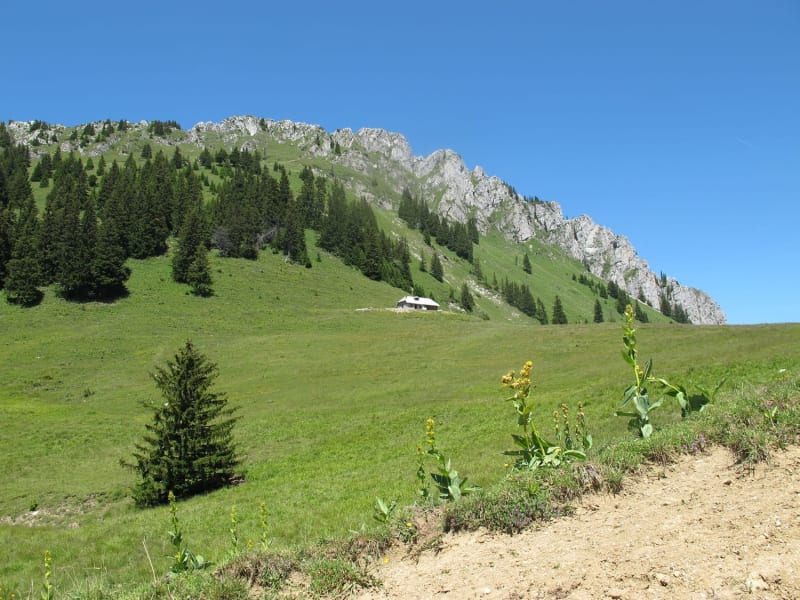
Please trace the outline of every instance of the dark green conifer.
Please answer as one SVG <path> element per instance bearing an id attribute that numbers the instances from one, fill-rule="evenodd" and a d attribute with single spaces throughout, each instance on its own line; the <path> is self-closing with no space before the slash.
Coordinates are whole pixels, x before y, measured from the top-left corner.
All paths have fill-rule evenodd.
<path id="1" fill-rule="evenodd" d="M 443 267 L 440 259 L 438 253 L 434 252 L 431 262 L 430 271 L 432 276 L 439 281 L 443 281 Z"/>
<path id="2" fill-rule="evenodd" d="M 468 312 L 472 312 L 474 308 L 474 299 L 466 283 L 463 283 L 461 288 L 460 301 L 461 306 Z"/>
<path id="3" fill-rule="evenodd" d="M 484 276 L 479 258 L 475 257 L 473 260 L 472 272 L 478 282 L 484 282 Z"/>
<path id="4" fill-rule="evenodd" d="M 204 243 L 201 243 L 195 252 L 193 260 L 189 267 L 186 278 L 186 282 L 190 285 L 194 295 L 206 297 L 213 295 L 213 285 L 208 258 L 208 251 Z"/>
<path id="5" fill-rule="evenodd" d="M 125 235 L 121 228 L 121 224 L 117 221 L 115 213 L 109 212 L 98 228 L 96 249 L 92 268 L 94 291 L 97 298 L 110 299 L 126 295 L 127 291 L 125 285 L 130 275 L 130 269 L 126 266 Z"/>
<path id="6" fill-rule="evenodd" d="M 135 446 L 132 463 L 122 463 L 137 472 L 139 479 L 132 492 L 137 506 L 150 506 L 166 503 L 170 491 L 179 499 L 220 488 L 230 483 L 240 462 L 233 442 L 234 412 L 228 405 L 225 395 L 210 389 L 217 375 L 216 366 L 188 340 L 166 367 L 158 367 L 152 376 L 163 398 L 153 405 L 153 422 L 146 425 L 146 433 L 142 441 Z"/>
<path id="7" fill-rule="evenodd" d="M 200 247 L 204 245 L 205 238 L 204 234 L 206 225 L 203 216 L 202 209 L 195 207 L 186 217 L 180 234 L 178 238 L 176 250 L 172 260 L 172 276 L 174 281 L 181 283 L 188 283 L 189 269 L 193 262 Z"/>
<path id="8" fill-rule="evenodd" d="M 8 263 L 8 269 L 5 286 L 7 301 L 25 306 L 30 306 L 39 302 L 43 295 L 38 286 L 41 280 L 36 243 L 38 223 L 36 206 L 32 196 L 21 209 L 19 215 L 19 223 L 11 259 Z"/>
<path id="9" fill-rule="evenodd" d="M 552 324 L 567 324 L 568 322 L 567 317 L 564 311 L 560 297 L 556 294 L 554 301 L 552 317 Z"/>
<path id="10" fill-rule="evenodd" d="M 537 298 L 536 303 L 537 308 L 536 315 L 537 320 L 543 325 L 547 325 L 549 322 L 548 316 L 543 302 L 541 298 Z"/>
<path id="11" fill-rule="evenodd" d="M 77 233 L 74 237 L 70 232 L 77 231 L 74 224 L 77 213 L 74 209 L 74 204 L 70 203 L 65 214 L 65 228 L 61 246 L 63 254 L 61 258 L 57 281 L 60 286 L 62 295 L 69 299 L 83 299 L 92 296 L 95 290 L 95 286 L 93 269 L 97 250 L 97 221 L 93 203 L 90 199 L 86 209 L 80 218 Z"/>
<path id="12" fill-rule="evenodd" d="M 602 306 L 598 299 L 596 299 L 594 305 L 594 323 L 602 323 L 604 320 Z"/>
<path id="13" fill-rule="evenodd" d="M 531 274 L 532 272 L 532 266 L 529 257 L 527 253 L 525 253 L 523 259 L 523 269 L 526 273 Z"/>

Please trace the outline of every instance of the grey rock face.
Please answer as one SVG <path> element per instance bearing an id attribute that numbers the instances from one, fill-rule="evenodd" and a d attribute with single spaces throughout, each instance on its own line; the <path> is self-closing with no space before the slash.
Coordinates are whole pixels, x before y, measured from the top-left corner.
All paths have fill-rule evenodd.
<path id="1" fill-rule="evenodd" d="M 569 255 L 582 262 L 591 273 L 607 281 L 613 281 L 633 297 L 642 296 L 652 307 L 659 308 L 662 295 L 673 305 L 680 304 L 693 324 L 722 324 L 727 321 L 723 310 L 709 295 L 700 290 L 683 286 L 673 277 L 662 280 L 651 271 L 647 262 L 639 256 L 628 239 L 595 222 L 586 215 L 566 220 L 560 205 L 554 202 L 531 201 L 520 197 L 505 183 L 498 178 L 486 175 L 479 166 L 470 171 L 458 154 L 450 150 L 439 150 L 426 157 L 414 156 L 406 139 L 401 135 L 377 129 L 364 129 L 354 132 L 346 128 L 331 135 L 345 151 L 335 161 L 365 174 L 378 169 L 399 194 L 405 186 L 424 198 L 432 200 L 439 215 L 463 223 L 473 215 L 483 233 L 494 226 L 510 239 L 521 242 L 534 238 L 559 246 Z M 355 191 L 374 201 L 381 201 L 363 187 Z"/>

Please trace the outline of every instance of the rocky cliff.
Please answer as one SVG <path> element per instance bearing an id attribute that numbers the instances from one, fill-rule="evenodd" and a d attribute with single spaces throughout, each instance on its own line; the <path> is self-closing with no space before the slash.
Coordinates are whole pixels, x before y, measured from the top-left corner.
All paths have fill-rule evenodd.
<path id="1" fill-rule="evenodd" d="M 332 162 L 365 174 L 378 172 L 399 194 L 405 186 L 434 204 L 440 215 L 463 223 L 473 215 L 484 233 L 494 226 L 513 241 L 522 242 L 534 238 L 559 246 L 569 255 L 582 262 L 591 273 L 607 281 L 613 281 L 633 297 L 643 297 L 651 306 L 659 308 L 663 296 L 673 306 L 680 305 L 694 324 L 722 324 L 727 321 L 723 310 L 709 295 L 700 290 L 683 286 L 673 277 L 658 277 L 625 237 L 597 224 L 587 215 L 567 220 L 556 202 L 531 201 L 521 197 L 507 183 L 487 174 L 479 167 L 469 170 L 457 153 L 449 150 L 439 150 L 427 156 L 415 156 L 403 135 L 378 129 L 364 129 L 354 132 L 346 128 L 329 134 L 314 126 L 267 121 L 267 129 L 278 139 L 294 142 L 304 140 L 310 144 L 305 150 L 317 156 L 325 156 Z M 367 185 L 356 181 L 353 191 L 375 202 L 386 204 L 386 199 L 373 193 Z M 320 142 L 320 136 L 327 138 L 328 143 Z"/>

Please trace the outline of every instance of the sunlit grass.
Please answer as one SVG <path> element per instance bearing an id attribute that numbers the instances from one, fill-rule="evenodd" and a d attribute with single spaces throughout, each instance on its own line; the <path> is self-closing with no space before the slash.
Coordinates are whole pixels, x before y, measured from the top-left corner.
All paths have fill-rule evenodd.
<path id="1" fill-rule="evenodd" d="M 500 388 L 500 376 L 529 359 L 534 360 L 532 396 L 542 423 L 559 404 L 583 402 L 598 452 L 629 435 L 624 420 L 612 417 L 627 381 L 619 324 L 542 327 L 525 318 L 506 319 L 498 309 L 489 321 L 458 313 L 400 314 L 379 309 L 393 306 L 401 292 L 384 284 L 371 282 L 322 252 L 320 263 L 313 250 L 311 271 L 285 262 L 281 256 L 265 253 L 257 262 L 212 259 L 215 296 L 202 300 L 170 280 L 168 257 L 133 263 L 129 297 L 112 304 L 69 304 L 48 291 L 42 305 L 26 311 L 0 302 L 0 325 L 5 343 L 0 350 L 0 451 L 6 476 L 0 501 L 0 580 L 24 591 L 40 580 L 42 551 L 51 550 L 55 584 L 62 587 L 99 573 L 111 585 L 152 580 L 148 553 L 158 574 L 168 570 L 168 509 L 136 510 L 126 495 L 134 475 L 118 466 L 141 436 L 151 413 L 140 403 L 159 400 L 149 374 L 189 338 L 220 367 L 217 389 L 225 392 L 242 417 L 234 433 L 247 469 L 244 484 L 180 503 L 181 519 L 193 550 L 216 562 L 227 553 L 230 508 L 237 506 L 242 540 L 259 539 L 259 504 L 265 501 L 275 548 L 300 545 L 369 525 L 375 496 L 414 501 L 415 449 L 428 416 L 436 419 L 439 444 L 472 482 L 488 487 L 501 478 L 514 416 Z M 728 377 L 727 392 L 773 379 L 781 368 L 796 372 L 800 367 L 799 326 L 691 327 L 662 324 L 639 327 L 641 357 L 653 357 L 658 374 L 673 380 L 713 386 L 721 377 Z M 656 428 L 677 420 L 676 410 L 663 408 L 652 415 Z"/>

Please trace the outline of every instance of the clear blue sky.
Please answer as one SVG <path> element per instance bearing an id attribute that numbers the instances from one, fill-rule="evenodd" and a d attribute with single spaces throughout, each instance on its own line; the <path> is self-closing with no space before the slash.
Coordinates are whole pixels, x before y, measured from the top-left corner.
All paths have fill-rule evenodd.
<path id="1" fill-rule="evenodd" d="M 653 269 L 705 290 L 721 304 L 731 323 L 800 322 L 800 4 L 797 0 L 644 2 L 640 1 L 486 2 L 438 0 L 391 2 L 255 2 L 229 1 L 50 2 L 7 2 L 0 41 L 4 67 L 0 75 L 0 120 L 39 120 L 70 125 L 108 118 L 177 120 L 183 127 L 240 114 L 318 124 L 330 131 L 341 128 L 379 127 L 405 134 L 417 155 L 448 147 L 459 153 L 470 168 L 478 165 L 514 186 L 522 194 L 560 202 L 567 217 L 584 213 L 628 238 Z"/>

